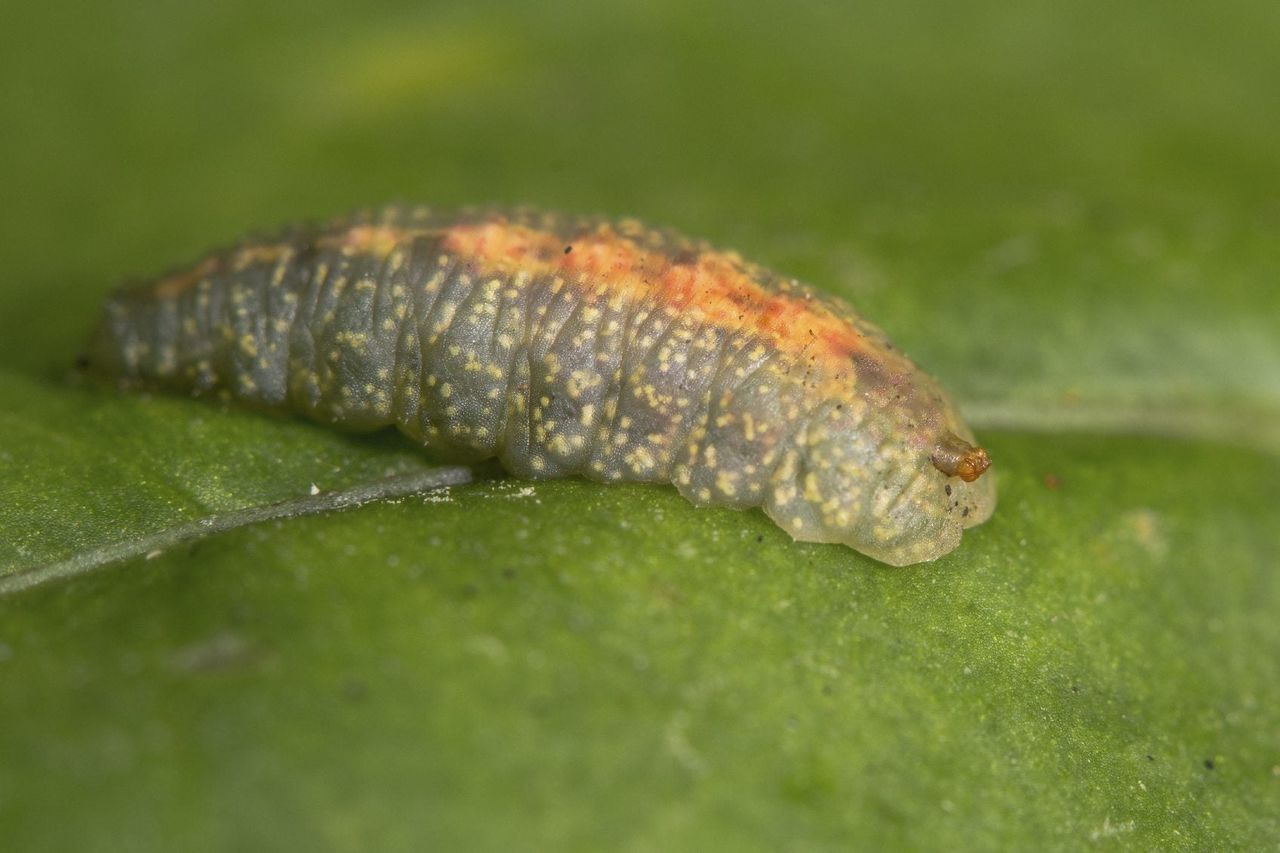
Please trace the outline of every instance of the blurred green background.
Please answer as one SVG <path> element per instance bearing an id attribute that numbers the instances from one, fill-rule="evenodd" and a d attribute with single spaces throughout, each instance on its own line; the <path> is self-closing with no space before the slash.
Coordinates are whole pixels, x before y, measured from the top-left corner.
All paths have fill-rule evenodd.
<path id="1" fill-rule="evenodd" d="M 333 514 L 242 527 L 0 599 L 0 834 L 7 849 L 787 848 L 1266 848 L 1280 841 L 1280 115 L 1280 5 L 1267 2 L 739 3 L 50 3 L 7 10 L 0 51 L 0 578 L 68 560 L 92 566 L 175 525 L 423 471 L 429 462 L 394 435 L 355 438 L 183 399 L 124 397 L 73 382 L 68 367 L 103 295 L 125 277 L 152 274 L 253 228 L 399 199 L 449 206 L 497 201 L 638 217 L 708 238 L 848 298 L 957 396 L 996 460 L 1002 501 L 995 517 L 938 564 L 891 571 L 841 547 L 794 544 L 758 513 L 694 510 L 668 488 L 490 481 Z"/>

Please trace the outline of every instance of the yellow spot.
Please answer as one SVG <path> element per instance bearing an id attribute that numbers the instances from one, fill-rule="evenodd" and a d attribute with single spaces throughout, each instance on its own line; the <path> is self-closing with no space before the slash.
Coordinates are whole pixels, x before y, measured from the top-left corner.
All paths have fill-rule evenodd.
<path id="1" fill-rule="evenodd" d="M 640 474 L 653 467 L 655 463 L 655 460 L 651 453 L 644 447 L 638 447 L 630 453 L 631 467 L 634 473 Z"/>
<path id="2" fill-rule="evenodd" d="M 821 495 L 817 475 L 813 472 L 808 472 L 804 479 L 805 499 L 810 502 L 815 503 L 821 501 Z"/>
<path id="3" fill-rule="evenodd" d="M 367 345 L 368 337 L 365 333 L 349 331 L 340 331 L 335 336 L 335 341 L 341 344 L 344 344 L 354 349 L 362 349 Z"/>

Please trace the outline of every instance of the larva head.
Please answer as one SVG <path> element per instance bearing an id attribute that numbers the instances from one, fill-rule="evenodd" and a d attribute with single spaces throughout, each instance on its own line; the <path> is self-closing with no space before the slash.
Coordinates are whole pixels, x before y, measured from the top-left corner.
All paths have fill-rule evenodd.
<path id="1" fill-rule="evenodd" d="M 957 476 L 968 484 L 978 479 L 990 466 L 991 462 L 986 450 L 981 447 L 976 447 L 953 433 L 947 432 L 941 436 L 935 445 L 930 460 L 936 469 L 949 477 Z"/>
<path id="2" fill-rule="evenodd" d="M 828 405 L 819 410 L 796 438 L 793 479 L 787 483 L 787 471 L 781 469 L 783 488 L 775 488 L 765 511 L 799 540 L 843 543 L 882 562 L 897 566 L 933 560 L 956 548 L 963 530 L 989 519 L 995 504 L 994 478 L 984 473 L 991 462 L 985 450 L 974 445 L 972 436 L 947 401 L 931 386 L 927 390 L 928 407 L 899 404 L 882 409 L 863 400 Z"/>

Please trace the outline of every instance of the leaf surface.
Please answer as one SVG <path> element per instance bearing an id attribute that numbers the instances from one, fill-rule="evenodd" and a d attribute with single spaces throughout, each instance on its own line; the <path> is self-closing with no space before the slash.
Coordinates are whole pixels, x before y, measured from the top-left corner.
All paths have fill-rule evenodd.
<path id="1" fill-rule="evenodd" d="M 0 587 L 0 786 L 0 829 L 15 849 L 770 848 L 1266 848 L 1280 836 L 1280 427 L 1280 114 L 1273 110 L 1280 17 L 1274 4 L 1032 3 L 890 3 L 859 6 L 736 4 L 400 4 L 372 10 L 308 4 L 30 6 L 0 33 L 0 100 L 15 132 L 1 135 L 0 280 Z M 74 381 L 69 366 L 105 292 L 121 277 L 156 273 L 252 227 L 399 198 L 445 205 L 506 201 L 643 218 L 700 235 L 847 297 L 962 400 L 996 461 L 1002 500 L 995 516 L 937 564 L 890 570 L 841 547 L 796 544 L 758 513 L 693 509 L 670 488 L 508 481 L 482 470 L 474 482 L 422 493 L 434 463 L 395 435 L 354 436 L 175 397 L 125 396 Z"/>

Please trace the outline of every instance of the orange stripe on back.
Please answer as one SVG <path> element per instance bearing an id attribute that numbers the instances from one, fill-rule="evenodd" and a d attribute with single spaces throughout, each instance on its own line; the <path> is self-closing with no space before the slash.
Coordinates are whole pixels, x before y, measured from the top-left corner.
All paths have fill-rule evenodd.
<path id="1" fill-rule="evenodd" d="M 569 239 L 553 232 L 493 221 L 458 225 L 444 231 L 441 247 L 466 259 L 485 271 L 509 274 L 522 270 L 536 274 L 561 276 L 567 280 L 597 280 L 612 294 L 639 301 L 654 293 L 663 305 L 678 311 L 696 311 L 707 322 L 728 330 L 754 333 L 789 352 L 809 351 L 816 345 L 827 354 L 845 361 L 864 346 L 862 337 L 847 321 L 802 292 L 785 293 L 764 286 L 744 270 L 737 253 L 703 250 L 674 255 L 643 247 L 606 224 Z"/>

